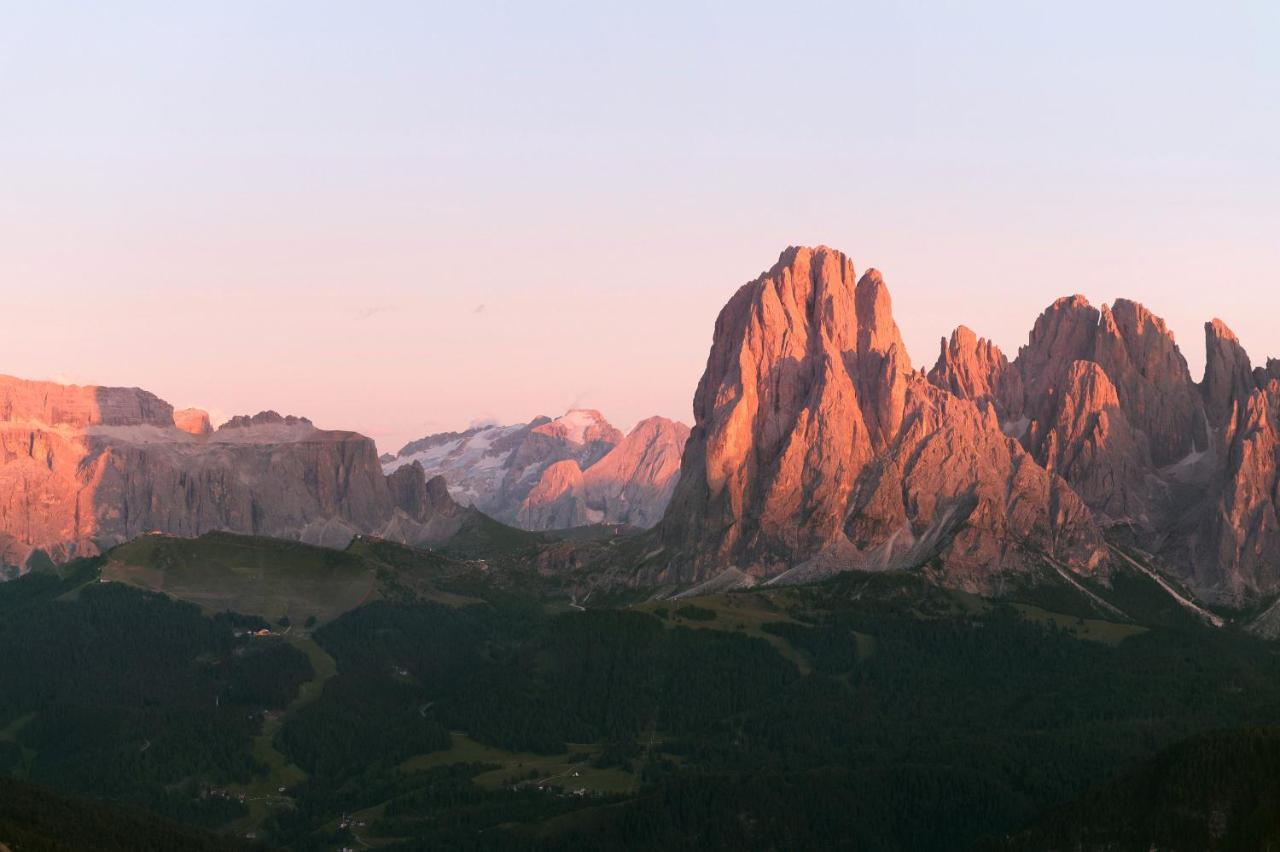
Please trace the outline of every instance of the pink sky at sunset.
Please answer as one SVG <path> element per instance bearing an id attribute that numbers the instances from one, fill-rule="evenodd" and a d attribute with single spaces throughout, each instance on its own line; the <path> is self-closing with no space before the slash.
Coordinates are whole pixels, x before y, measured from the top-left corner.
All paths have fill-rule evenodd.
<path id="1" fill-rule="evenodd" d="M 1167 319 L 1197 377 L 1203 361 L 1202 323 L 1217 315 L 1235 330 L 1257 364 L 1280 353 L 1280 158 L 1279 17 L 1265 4 L 1207 11 L 1162 4 L 1122 11 L 1100 4 L 1051 15 L 1012 4 L 975 13 L 914 6 L 779 13 L 733 5 L 634 11 L 631 27 L 583 9 L 473 12 L 389 4 L 375 16 L 356 7 L 304 5 L 277 20 L 234 8 L 195 13 L 158 6 L 68 22 L 43 9 L 14 15 L 0 34 L 0 282 L 0 373 L 144 387 L 172 402 L 228 415 L 270 408 L 371 435 L 386 452 L 426 433 L 594 406 L 624 430 L 651 413 L 688 420 L 717 311 L 737 287 L 770 266 L 785 245 L 827 243 L 884 272 L 914 365 L 932 365 L 940 337 L 962 322 L 1014 355 L 1040 310 L 1058 296 L 1081 292 L 1097 305 L 1124 295 Z"/>

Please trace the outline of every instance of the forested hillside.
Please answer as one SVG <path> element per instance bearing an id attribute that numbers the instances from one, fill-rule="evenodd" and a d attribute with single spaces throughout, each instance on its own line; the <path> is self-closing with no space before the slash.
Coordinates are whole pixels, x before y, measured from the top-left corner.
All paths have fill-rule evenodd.
<path id="1" fill-rule="evenodd" d="M 819 848 L 956 849 L 972 845 L 1101 842 L 1131 813 L 1145 814 L 1134 837 L 1204 838 L 1222 848 L 1268 835 L 1268 787 L 1218 785 L 1220 774 L 1260 775 L 1272 764 L 1272 734 L 1225 734 L 1230 760 L 1215 763 L 1203 732 L 1273 726 L 1280 711 L 1280 655 L 1274 645 L 1236 630 L 1208 628 L 1137 572 L 1092 589 L 1125 615 L 1115 615 L 1068 585 L 1030 584 L 995 602 L 935 586 L 913 574 L 849 575 L 821 584 L 583 609 L 541 595 L 530 576 L 514 583 L 493 567 L 366 540 L 354 545 L 343 563 L 375 585 L 338 615 L 305 616 L 306 602 L 328 586 L 301 586 L 286 615 L 216 611 L 102 577 L 111 555 L 0 584 L 0 770 L 7 776 L 287 848 L 330 849 L 366 843 L 402 848 Z M 224 536 L 185 550 L 182 590 L 204 601 L 237 574 Z M 293 549 L 278 571 L 305 578 L 312 551 Z M 1170 806 L 1203 831 L 1158 834 Z M 1167 773 L 1162 760 L 1176 769 L 1170 795 L 1142 792 Z M 274 559 L 253 559 L 269 587 Z M 1201 793 L 1225 788 L 1225 812 Z M 239 538 L 236 548 L 272 547 Z"/>

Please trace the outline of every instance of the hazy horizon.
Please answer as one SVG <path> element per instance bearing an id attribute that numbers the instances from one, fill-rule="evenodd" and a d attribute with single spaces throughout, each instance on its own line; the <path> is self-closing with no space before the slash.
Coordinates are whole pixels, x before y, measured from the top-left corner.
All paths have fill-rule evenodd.
<path id="1" fill-rule="evenodd" d="M 0 179 L 0 273 L 5 281 L 0 374 L 144 388 L 179 406 L 199 406 L 220 417 L 270 408 L 372 436 L 383 453 L 428 433 L 592 406 L 624 430 L 653 413 L 691 422 L 690 404 L 720 307 L 738 287 L 771 266 L 786 245 L 826 243 L 883 272 L 914 365 L 932 365 L 940 338 L 964 323 L 1014 356 L 1039 312 L 1057 297 L 1081 292 L 1095 305 L 1132 297 L 1167 320 L 1198 380 L 1204 358 L 1202 323 L 1218 316 L 1238 334 L 1256 364 L 1280 353 L 1273 320 L 1280 305 L 1280 114 L 1280 9 L 1259 2 L 1209 10 L 1187 4 L 1081 5 L 1062 10 L 987 3 L 981 11 L 923 5 L 799 8 L 785 17 L 765 7 L 721 4 L 655 6 L 623 12 L 571 6 L 502 9 L 387 3 L 374 10 L 322 3 L 194 9 L 143 4 L 62 14 L 50 5 L 6 10 L 0 30 Z"/>

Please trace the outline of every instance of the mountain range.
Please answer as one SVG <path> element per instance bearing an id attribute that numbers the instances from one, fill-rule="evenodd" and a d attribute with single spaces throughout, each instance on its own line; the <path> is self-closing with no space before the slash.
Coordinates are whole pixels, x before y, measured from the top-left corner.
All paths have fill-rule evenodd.
<path id="1" fill-rule="evenodd" d="M 23 568 L 46 557 L 56 563 L 95 554 L 143 534 L 155 532 L 190 537 L 217 530 L 274 537 L 342 548 L 356 535 L 371 535 L 413 545 L 433 545 L 453 537 L 482 508 L 495 517 L 534 530 L 602 523 L 649 527 L 660 519 L 678 474 L 680 454 L 689 428 L 658 416 L 641 422 L 626 437 L 595 411 L 571 411 L 562 417 L 424 438 L 379 461 L 373 440 L 353 432 L 318 429 L 309 419 L 273 412 L 236 416 L 214 430 L 204 410 L 180 410 L 142 389 L 62 385 L 0 376 L 0 565 Z"/>
<path id="2" fill-rule="evenodd" d="M 475 507 L 503 522 L 529 530 L 546 530 L 602 523 L 648 528 L 660 521 L 678 477 L 681 454 L 689 433 L 687 425 L 655 415 L 640 422 L 625 436 L 596 410 L 574 409 L 555 419 L 542 416 L 524 424 L 476 427 L 463 432 L 434 434 L 409 443 L 396 454 L 383 456 L 383 470 L 389 474 L 416 461 L 428 476 L 443 476 L 454 499 Z"/>
<path id="3" fill-rule="evenodd" d="M 151 531 L 192 537 L 211 531 L 243 532 L 344 548 L 354 534 L 375 534 L 406 543 L 428 544 L 454 535 L 470 512 L 452 503 L 441 483 L 428 483 L 419 468 L 408 468 L 398 476 L 383 476 L 372 440 L 352 432 L 317 429 L 308 419 L 269 412 L 236 417 L 214 430 L 202 410 L 178 411 L 151 393 L 135 388 L 81 387 L 0 377 L 0 563 L 23 567 L 41 555 L 56 562 L 93 554 Z"/>
<path id="4" fill-rule="evenodd" d="M 914 368 L 894 321 L 888 289 L 874 268 L 857 277 L 850 259 L 832 248 L 790 248 L 767 273 L 740 288 L 720 314 L 707 366 L 694 398 L 695 422 L 670 510 L 660 532 L 667 553 L 654 579 L 696 584 L 731 568 L 748 578 L 787 582 L 853 569 L 919 568 L 948 585 L 986 593 L 1036 567 L 1104 580 L 1124 558 L 1116 545 L 1134 547 L 1207 601 L 1244 607 L 1280 591 L 1280 533 L 1277 473 L 1280 360 L 1256 368 L 1222 320 L 1205 323 L 1206 369 L 1197 383 L 1165 322 L 1141 305 L 1124 299 L 1096 309 L 1080 295 L 1058 299 L 1041 314 L 1014 360 L 964 326 L 943 340 L 931 369 Z"/>
<path id="5" fill-rule="evenodd" d="M 477 512 L 532 531 L 604 524 L 647 529 L 643 558 L 609 576 L 666 588 L 806 582 L 848 570 L 917 569 L 944 585 L 987 594 L 1044 572 L 1102 582 L 1135 555 L 1202 600 L 1239 608 L 1264 603 L 1280 591 L 1279 360 L 1256 368 L 1228 327 L 1217 318 L 1205 324 L 1206 368 L 1197 382 L 1166 324 L 1144 306 L 1124 299 L 1097 309 L 1077 294 L 1047 306 L 1014 359 L 963 325 L 944 338 L 931 368 L 914 366 L 899 333 L 885 279 L 874 269 L 857 274 L 850 259 L 835 249 L 791 247 L 770 270 L 738 289 L 718 316 L 706 368 L 694 395 L 694 428 L 654 416 L 624 435 L 595 410 L 572 410 L 559 417 L 427 436 L 379 459 L 370 439 L 269 412 L 234 418 L 215 430 L 201 410 L 180 411 L 140 389 L 79 387 L 0 377 L 0 562 L 21 566 L 39 552 L 60 563 L 155 530 L 187 537 L 219 529 L 343 547 L 357 533 L 418 545 L 445 541 Z"/>

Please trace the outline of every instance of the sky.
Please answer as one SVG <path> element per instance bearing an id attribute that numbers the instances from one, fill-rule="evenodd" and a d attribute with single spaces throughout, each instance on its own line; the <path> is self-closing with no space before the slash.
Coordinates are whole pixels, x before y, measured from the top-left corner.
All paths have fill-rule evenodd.
<path id="1" fill-rule="evenodd" d="M 914 364 L 931 365 L 941 337 L 962 322 L 1014 354 L 1040 311 L 1058 296 L 1081 292 L 1095 304 L 1134 297 L 1168 320 L 1197 378 L 1204 362 L 1203 322 L 1217 315 L 1236 331 L 1256 363 L 1280 352 L 1280 3 L 592 3 L 268 2 L 91 4 L 0 0 L 0 373 L 70 382 L 142 386 L 180 407 L 201 406 L 218 418 L 270 408 L 371 435 L 385 452 L 427 433 L 594 406 L 624 430 L 652 413 L 688 420 L 718 310 L 738 287 L 767 269 L 788 244 L 828 244 L 883 272 Z"/>

